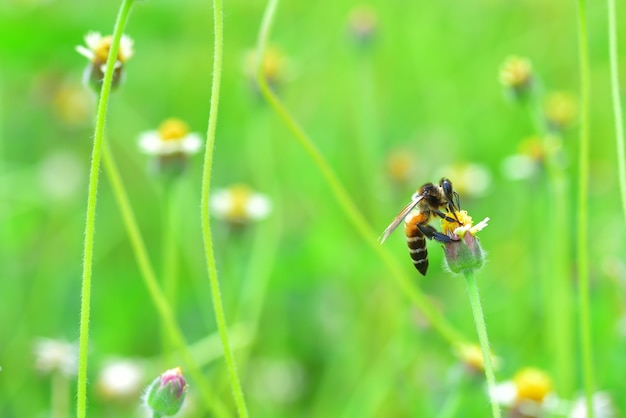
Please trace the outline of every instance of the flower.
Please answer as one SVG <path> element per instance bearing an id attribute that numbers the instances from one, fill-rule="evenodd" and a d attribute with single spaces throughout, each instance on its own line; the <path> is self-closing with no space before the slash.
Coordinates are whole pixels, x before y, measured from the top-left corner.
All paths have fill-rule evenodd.
<path id="1" fill-rule="evenodd" d="M 40 338 L 35 341 L 34 347 L 35 363 L 35 367 L 39 372 L 47 374 L 54 372 L 58 372 L 64 375 L 69 376 L 76 375 L 78 366 L 78 350 L 77 345 L 66 341 L 45 338 Z"/>
<path id="2" fill-rule="evenodd" d="M 506 381 L 496 385 L 490 393 L 491 401 L 510 408 L 511 408 L 511 416 L 522 417 L 539 417 L 551 411 L 556 411 L 560 406 L 560 402 L 553 392 L 552 387 L 552 381 L 549 375 L 543 371 L 538 369 L 529 367 L 521 370 L 516 373 L 512 380 Z"/>
<path id="3" fill-rule="evenodd" d="M 164 121 L 156 131 L 149 131 L 141 133 L 139 137 L 139 146 L 142 152 L 155 157 L 152 161 L 154 166 L 153 169 L 156 173 L 169 175 L 176 177 L 185 171 L 187 165 L 188 157 L 200 151 L 202 147 L 202 140 L 199 134 L 195 133 L 190 133 L 188 127 L 181 119 L 171 118 Z"/>
<path id="4" fill-rule="evenodd" d="M 457 356 L 468 371 L 473 374 L 478 374 L 482 375 L 484 372 L 484 360 L 481 348 L 479 345 L 473 344 L 461 344 L 455 347 L 455 352 Z M 497 368 L 499 361 L 500 360 L 490 352 L 493 366 Z"/>
<path id="5" fill-rule="evenodd" d="M 407 149 L 399 149 L 392 150 L 387 157 L 385 162 L 386 168 L 386 172 L 391 181 L 397 184 L 402 185 L 407 183 L 415 177 L 416 166 L 413 152 Z"/>
<path id="6" fill-rule="evenodd" d="M 594 418 L 613 418 L 618 417 L 611 397 L 606 392 L 598 392 L 592 395 L 593 401 L 593 414 Z M 568 418 L 588 418 L 586 400 L 584 396 L 582 396 L 575 401 L 571 411 L 568 416 Z"/>
<path id="7" fill-rule="evenodd" d="M 530 92 L 533 84 L 533 79 L 532 64 L 528 59 L 517 56 L 509 56 L 500 67 L 499 78 L 500 83 L 510 92 L 515 99 L 522 99 Z"/>
<path id="8" fill-rule="evenodd" d="M 183 404 L 188 387 L 183 375 L 180 367 L 168 370 L 163 373 L 152 382 L 147 389 L 145 397 L 145 405 L 157 416 L 173 416 L 177 414 L 181 408 Z"/>
<path id="9" fill-rule="evenodd" d="M 284 54 L 278 47 L 270 45 L 265 49 L 262 62 L 259 64 L 256 50 L 251 50 L 246 53 L 243 65 L 243 70 L 251 84 L 256 87 L 257 73 L 259 65 L 261 65 L 261 71 L 265 79 L 270 87 L 275 87 L 287 78 L 287 60 Z"/>
<path id="10" fill-rule="evenodd" d="M 202 140 L 199 134 L 189 132 L 188 126 L 181 119 L 171 118 L 164 121 L 156 131 L 148 131 L 140 134 L 139 141 L 140 149 L 145 153 L 150 155 L 163 156 L 178 154 L 192 155 L 198 152 L 202 146 Z"/>
<path id="11" fill-rule="evenodd" d="M 348 29 L 349 33 L 359 44 L 364 45 L 368 44 L 373 38 L 377 29 L 377 22 L 378 20 L 376 12 L 370 6 L 364 5 L 360 5 L 353 8 L 350 12 L 348 18 Z"/>
<path id="12" fill-rule="evenodd" d="M 572 123 L 576 115 L 576 104 L 574 99 L 570 94 L 563 92 L 552 92 L 545 97 L 543 106 L 546 122 L 549 128 L 553 131 L 559 132 L 563 131 L 566 127 Z"/>
<path id="13" fill-rule="evenodd" d="M 455 179 L 454 184 L 455 190 L 460 194 L 464 196 L 477 197 L 484 195 L 490 187 L 492 178 L 489 170 L 482 164 L 466 162 L 463 162 L 445 166 L 438 170 L 440 175 L 436 177 L 446 177 Z"/>
<path id="14" fill-rule="evenodd" d="M 444 244 L 444 252 L 447 265 L 450 270 L 455 273 L 463 272 L 480 268 L 484 264 L 485 254 L 477 238 L 475 237 L 476 233 L 485 228 L 490 218 L 486 218 L 474 226 L 471 218 L 465 210 L 453 213 L 446 214 L 446 218 L 442 219 L 442 225 L 443 233 L 450 237 L 452 241 Z"/>
<path id="15" fill-rule="evenodd" d="M 271 202 L 267 196 L 255 192 L 247 186 L 242 184 L 235 184 L 226 189 L 217 190 L 211 197 L 209 202 L 211 210 L 216 217 L 227 221 L 236 225 L 241 225 L 264 219 L 270 214 L 272 206 Z"/>
<path id="16" fill-rule="evenodd" d="M 86 46 L 78 45 L 75 50 L 90 61 L 90 65 L 85 72 L 85 81 L 98 91 L 100 90 L 105 71 L 107 61 L 112 42 L 112 36 L 103 36 L 98 32 L 89 32 L 84 38 Z M 118 50 L 117 59 L 115 63 L 112 84 L 112 88 L 118 87 L 123 75 L 123 65 L 134 55 L 133 42 L 130 37 L 123 35 Z"/>
<path id="17" fill-rule="evenodd" d="M 539 137 L 532 136 L 523 140 L 518 147 L 518 153 L 505 158 L 502 163 L 502 171 L 504 176 L 512 180 L 520 180 L 530 178 L 537 174 L 544 163 L 547 153 L 545 142 Z"/>
<path id="18" fill-rule="evenodd" d="M 98 376 L 97 385 L 98 390 L 102 397 L 106 399 L 115 399 L 122 400 L 135 399 L 142 389 L 145 376 L 144 369 L 139 361 L 127 359 L 111 360 L 103 367 Z"/>

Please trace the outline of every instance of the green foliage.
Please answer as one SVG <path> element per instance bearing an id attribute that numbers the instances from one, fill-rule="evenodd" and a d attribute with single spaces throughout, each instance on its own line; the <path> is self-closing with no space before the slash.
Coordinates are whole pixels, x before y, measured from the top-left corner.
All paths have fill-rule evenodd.
<path id="1" fill-rule="evenodd" d="M 536 366 L 552 374 L 558 395 L 571 399 L 583 389 L 576 334 L 571 340 L 573 381 L 559 383 L 551 311 L 552 271 L 565 271 L 572 295 L 576 285 L 575 265 L 577 125 L 575 121 L 562 133 L 563 175 L 570 187 L 566 209 L 568 240 L 554 235 L 550 175 L 541 171 L 531 179 L 512 181 L 505 176 L 501 166 L 525 138 L 541 133 L 523 108 L 507 100 L 498 81 L 498 67 L 511 53 L 529 57 L 542 90 L 579 94 L 575 7 L 567 2 L 457 2 L 453 7 L 436 2 L 377 2 L 371 5 L 377 17 L 376 31 L 368 44 L 350 37 L 347 22 L 356 2 L 344 0 L 332 2 L 284 2 L 277 11 L 270 42 L 284 54 L 284 72 L 272 83 L 275 90 L 328 161 L 373 229 L 381 232 L 420 185 L 446 175 L 459 187 L 462 207 L 476 219 L 492 218 L 480 237 L 488 261 L 477 276 L 492 349 L 502 362 L 496 380 L 507 380 L 523 367 Z M 236 0 L 224 4 L 224 60 L 212 175 L 212 190 L 243 182 L 271 199 L 273 208 L 269 219 L 241 228 L 212 218 L 212 232 L 226 318 L 242 332 L 231 331 L 232 345 L 251 417 L 382 417 L 437 416 L 451 396 L 458 398 L 458 416 L 487 416 L 490 410 L 479 379 L 463 385 L 452 385 L 450 377 L 459 365 L 451 346 L 429 327 L 390 278 L 390 272 L 349 223 L 311 160 L 265 102 L 243 68 L 247 52 L 254 49 L 265 2 Z M 0 417 L 49 416 L 52 379 L 36 370 L 32 346 L 38 337 L 78 340 L 81 260 L 88 171 L 93 131 L 95 98 L 80 84 L 86 60 L 74 51 L 88 31 L 111 31 L 118 2 L 10 0 L 0 4 L 0 362 Z M 148 158 L 138 151 L 137 137 L 170 117 L 180 117 L 196 132 L 206 131 L 211 86 L 213 41 L 211 2 L 152 0 L 136 4 L 126 32 L 134 39 L 135 56 L 125 66 L 125 80 L 112 95 L 106 125 L 107 135 L 158 277 L 162 279 L 165 200 L 158 180 L 148 172 Z M 596 385 L 614 395 L 625 393 L 625 238 L 616 171 L 603 5 L 591 4 L 588 9 L 592 74 L 589 225 L 590 295 Z M 112 401 L 99 386 L 99 372 L 114 357 L 143 358 L 148 378 L 179 364 L 179 357 L 162 356 L 162 327 L 141 276 L 106 174 L 100 178 L 95 237 L 89 358 L 88 415 L 92 417 L 136 417 L 139 398 Z M 176 185 L 175 231 L 178 285 L 174 312 L 187 342 L 208 358 L 215 345 L 195 345 L 217 332 L 204 259 L 200 221 L 201 156 L 196 155 Z M 462 278 L 445 272 L 439 245 L 429 242 L 430 270 L 424 279 L 413 267 L 399 230 L 385 244 L 453 326 L 469 339 L 476 334 Z M 234 411 L 223 359 L 212 360 L 202 369 L 219 397 Z M 477 163 L 489 173 L 490 184 L 483 194 L 473 196 L 459 165 Z M 414 170 L 408 181 L 393 182 L 387 170 L 390 154 L 406 155 Z M 188 416 L 203 416 L 199 395 L 190 380 Z M 551 250 L 563 249 L 571 265 L 553 270 Z M 626 411 L 626 398 L 614 396 L 618 409 Z M 75 400 L 75 377 L 71 378 L 70 400 Z M 617 38 L 626 45 L 623 24 Z"/>

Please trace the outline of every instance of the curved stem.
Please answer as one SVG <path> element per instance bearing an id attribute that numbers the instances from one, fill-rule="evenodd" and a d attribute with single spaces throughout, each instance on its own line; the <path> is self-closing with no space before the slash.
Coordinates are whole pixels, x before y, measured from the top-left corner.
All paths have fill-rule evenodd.
<path id="1" fill-rule="evenodd" d="M 452 344 L 462 343 L 464 339 L 459 332 L 450 325 L 433 307 L 422 292 L 406 274 L 387 250 L 379 244 L 375 234 L 348 194 L 333 170 L 311 140 L 272 91 L 269 86 L 259 66 L 257 81 L 262 94 L 283 122 L 293 134 L 317 166 L 326 181 L 339 205 L 353 226 L 391 272 L 391 276 L 406 295 L 422 312 L 432 326 L 441 336 Z M 277 6 L 278 0 L 269 0 L 262 22 L 257 47 L 257 57 L 261 63 L 264 50 L 267 43 L 271 22 Z"/>
<path id="2" fill-rule="evenodd" d="M 202 231 L 206 261 L 210 283 L 212 299 L 218 328 L 222 344 L 231 387 L 239 416 L 244 417 L 248 416 L 247 408 L 237 373 L 235 361 L 229 340 L 227 325 L 224 313 L 218 278 L 210 227 L 209 203 L 212 162 L 218 111 L 221 76 L 223 51 L 223 23 L 222 4 L 221 0 L 214 0 L 214 32 L 215 36 L 214 49 L 213 75 L 207 133 L 207 137 L 204 160 L 202 184 L 201 209 Z"/>
<path id="3" fill-rule="evenodd" d="M 592 396 L 594 384 L 591 337 L 589 297 L 588 230 L 589 152 L 590 87 L 589 72 L 589 62 L 586 5 L 585 0 L 579 0 L 578 4 L 579 36 L 578 35 L 580 60 L 581 117 L 580 126 L 578 199 L 577 241 L 578 263 L 579 291 L 578 305 L 580 314 L 580 333 L 584 384 L 588 418 L 593 418 L 593 401 Z"/>
<path id="4" fill-rule="evenodd" d="M 611 72 L 611 85 L 615 123 L 618 164 L 618 169 L 622 206 L 625 222 L 626 220 L 626 154 L 624 134 L 624 125 L 620 92 L 618 64 L 618 55 L 617 32 L 616 13 L 615 0 L 608 0 L 608 15 L 609 47 L 609 56 Z"/>
<path id="5" fill-rule="evenodd" d="M 106 140 L 103 144 L 103 162 L 105 171 L 111 184 L 112 190 L 121 214 L 142 278 L 160 318 L 163 328 L 167 333 L 169 338 L 177 348 L 185 366 L 198 388 L 205 406 L 213 411 L 218 416 L 224 417 L 228 415 L 222 403 L 213 394 L 208 382 L 204 377 L 186 342 L 180 329 L 177 324 L 172 310 L 165 295 L 159 286 L 155 272 L 149 259 L 145 244 L 138 226 L 124 186 L 112 153 Z"/>
<path id="6" fill-rule="evenodd" d="M 489 346 L 489 342 L 481 304 L 478 289 L 473 271 L 465 271 L 464 273 L 473 314 L 483 357 L 485 373 L 488 387 L 488 393 L 491 394 L 495 386 L 495 376 L 493 370 L 491 354 Z M 492 409 L 492 414 L 494 418 L 500 418 L 501 414 L 498 403 L 492 400 L 490 395 L 490 401 Z"/>
<path id="7" fill-rule="evenodd" d="M 87 392 L 87 371 L 91 284 L 97 194 L 99 175 L 101 149 L 108 102 L 120 41 L 133 4 L 135 0 L 123 0 L 118 14 L 113 33 L 111 45 L 98 104 L 90 170 L 84 239 L 83 266 L 81 292 L 81 302 L 79 340 L 79 356 L 77 388 L 77 401 L 76 412 L 78 418 L 85 418 L 86 414 Z"/>

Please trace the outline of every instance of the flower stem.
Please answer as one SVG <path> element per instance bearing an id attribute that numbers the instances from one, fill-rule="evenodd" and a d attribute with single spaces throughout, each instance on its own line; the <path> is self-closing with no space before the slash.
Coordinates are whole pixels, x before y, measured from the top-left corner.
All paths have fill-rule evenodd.
<path id="1" fill-rule="evenodd" d="M 190 375 L 198 387 L 201 397 L 207 408 L 213 410 L 216 415 L 223 417 L 228 416 L 224 406 L 213 394 L 208 382 L 204 377 L 186 342 L 180 329 L 177 324 L 172 310 L 165 295 L 159 286 L 157 278 L 149 258 L 141 233 L 139 229 L 123 183 L 112 153 L 107 142 L 104 140 L 102 157 L 104 168 L 111 184 L 112 190 L 121 214 L 131 245 L 145 284 L 160 317 L 163 329 L 167 331 L 168 337 L 176 346 L 183 362 Z"/>
<path id="2" fill-rule="evenodd" d="M 163 264 L 162 271 L 163 279 L 163 289 L 175 318 L 178 281 L 177 270 L 177 253 L 178 249 L 176 243 L 176 201 L 175 196 L 177 184 L 174 181 L 165 183 L 163 193 L 163 252 L 162 256 Z M 170 352 L 172 351 L 173 343 L 168 333 L 163 330 L 163 351 L 164 357 L 167 361 Z"/>
<path id="3" fill-rule="evenodd" d="M 259 66 L 257 74 L 257 81 L 262 94 L 270 105 L 317 166 L 334 195 L 340 207 L 353 226 L 391 272 L 391 276 L 399 287 L 420 310 L 429 321 L 434 330 L 453 345 L 465 341 L 460 333 L 439 314 L 419 288 L 415 285 L 413 280 L 405 274 L 393 256 L 383 247 L 379 244 L 373 231 L 348 194 L 346 190 L 331 167 L 304 131 L 295 120 L 270 88 Z M 257 59 L 261 62 L 267 42 L 272 20 L 279 0 L 269 0 L 262 22 L 257 47 Z"/>
<path id="4" fill-rule="evenodd" d="M 209 203 L 212 162 L 218 111 L 223 51 L 223 17 L 221 0 L 214 0 L 214 53 L 213 74 L 205 153 L 204 160 L 202 184 L 201 205 L 202 234 L 213 303 L 217 325 L 222 344 L 231 387 L 239 416 L 244 417 L 248 416 L 247 408 L 236 368 L 235 359 L 230 344 L 226 320 L 223 308 L 210 228 Z"/>
<path id="5" fill-rule="evenodd" d="M 119 46 L 134 0 L 123 0 L 119 10 L 113 33 L 109 56 L 107 60 L 102 87 L 97 107 L 95 129 L 90 169 L 86 215 L 86 223 L 84 237 L 83 268 L 82 274 L 80 323 L 79 332 L 79 356 L 77 390 L 77 401 L 76 412 L 78 418 L 85 418 L 86 414 L 87 394 L 87 373 L 89 326 L 92 270 L 97 196 L 101 151 L 108 102 L 115 64 L 117 60 Z"/>
<path id="6" fill-rule="evenodd" d="M 611 72 L 611 85 L 615 123 L 617 150 L 619 179 L 621 195 L 622 207 L 625 221 L 626 219 L 626 154 L 624 134 L 624 125 L 620 93 L 618 63 L 617 29 L 615 0 L 608 0 L 608 14 L 609 46 L 609 56 Z"/>
<path id="7" fill-rule="evenodd" d="M 64 418 L 69 416 L 70 385 L 70 383 L 68 378 L 63 372 L 57 371 L 52 374 L 52 400 L 51 404 L 52 414 L 51 413 L 52 418 Z"/>
<path id="8" fill-rule="evenodd" d="M 583 374 L 587 409 L 587 417 L 593 418 L 593 402 L 592 398 L 594 383 L 591 336 L 589 296 L 588 229 L 589 212 L 588 207 L 589 173 L 589 136 L 590 94 L 589 63 L 586 5 L 586 0 L 578 0 L 578 23 L 579 29 L 578 44 L 579 50 L 581 111 L 579 147 L 578 212 L 577 229 L 577 247 L 579 290 L 578 307 L 580 314 L 580 332 Z"/>
<path id="9" fill-rule="evenodd" d="M 488 389 L 488 393 L 492 393 L 495 386 L 495 378 L 493 370 L 492 361 L 486 327 L 478 290 L 473 270 L 466 270 L 464 273 L 473 314 L 481 348 L 483 356 L 484 366 Z M 501 413 L 498 404 L 492 400 L 490 395 L 490 401 L 492 409 L 492 414 L 494 418 L 501 418 Z"/>

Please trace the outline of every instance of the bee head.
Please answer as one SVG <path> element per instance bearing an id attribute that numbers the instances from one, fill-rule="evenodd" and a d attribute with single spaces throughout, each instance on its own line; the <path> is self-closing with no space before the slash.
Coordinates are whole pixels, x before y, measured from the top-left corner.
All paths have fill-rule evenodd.
<path id="1" fill-rule="evenodd" d="M 439 185 L 443 191 L 445 197 L 448 203 L 450 211 L 456 211 L 460 210 L 460 199 L 458 193 L 453 190 L 452 182 L 446 178 L 442 178 L 439 183 Z"/>

